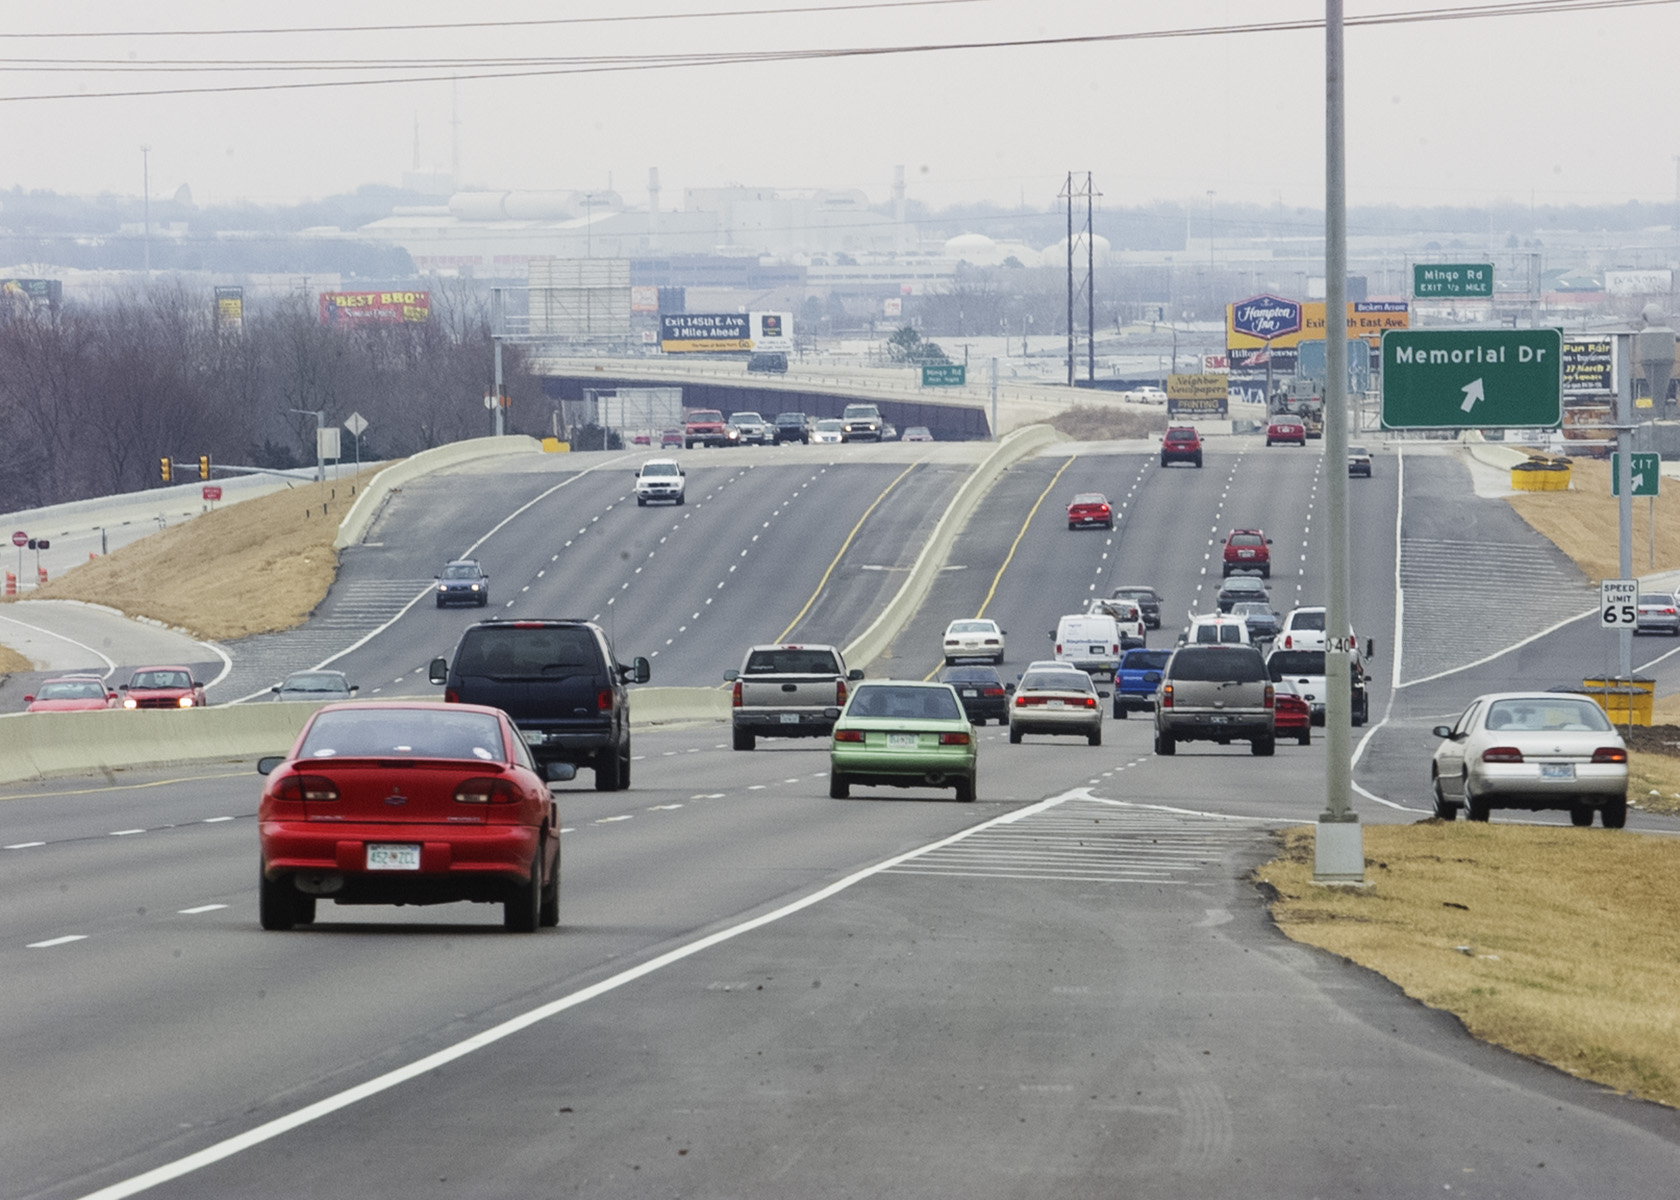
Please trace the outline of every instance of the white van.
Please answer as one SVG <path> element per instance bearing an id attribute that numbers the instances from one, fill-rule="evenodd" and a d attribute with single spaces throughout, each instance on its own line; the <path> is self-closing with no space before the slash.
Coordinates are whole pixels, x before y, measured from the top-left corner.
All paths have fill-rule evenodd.
<path id="1" fill-rule="evenodd" d="M 1054 657 L 1089 673 L 1112 675 L 1122 655 L 1122 638 L 1120 626 L 1111 615 L 1086 613 L 1066 615 L 1060 618 L 1057 627 L 1050 635 L 1053 640 Z"/>
<path id="2" fill-rule="evenodd" d="M 1192 617 L 1183 640 L 1189 644 L 1212 644 L 1245 645 L 1252 644 L 1246 620 L 1241 617 L 1222 613 Z"/>

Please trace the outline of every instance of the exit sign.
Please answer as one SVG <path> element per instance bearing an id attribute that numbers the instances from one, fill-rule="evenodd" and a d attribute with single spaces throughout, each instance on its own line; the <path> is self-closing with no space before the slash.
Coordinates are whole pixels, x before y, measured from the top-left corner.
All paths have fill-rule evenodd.
<path id="1" fill-rule="evenodd" d="M 1554 329 L 1490 330 L 1388 330 L 1382 335 L 1382 424 L 1384 428 L 1555 428 L 1562 422 L 1561 333 Z"/>
<path id="2" fill-rule="evenodd" d="M 1634 497 L 1648 496 L 1653 497 L 1659 495 L 1661 462 L 1659 452 L 1636 452 L 1631 455 L 1630 469 L 1631 485 L 1630 495 Z M 1619 453 L 1613 452 L 1611 456 L 1611 483 L 1613 496 L 1619 496 L 1621 476 Z"/>
<path id="3" fill-rule="evenodd" d="M 1414 297 L 1420 298 L 1492 297 L 1493 293 L 1493 268 L 1491 264 L 1414 264 Z"/>

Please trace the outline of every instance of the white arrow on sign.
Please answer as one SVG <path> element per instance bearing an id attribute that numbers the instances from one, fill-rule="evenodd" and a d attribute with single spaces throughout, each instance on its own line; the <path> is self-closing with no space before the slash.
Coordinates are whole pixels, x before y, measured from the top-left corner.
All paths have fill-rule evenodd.
<path id="1" fill-rule="evenodd" d="M 1465 398 L 1461 406 L 1461 410 L 1468 413 L 1472 411 L 1474 404 L 1485 399 L 1483 384 L 1483 380 L 1479 378 L 1470 384 L 1465 386 L 1461 389 L 1465 394 Z"/>
<path id="2" fill-rule="evenodd" d="M 1631 486 L 1632 494 L 1637 495 L 1644 489 L 1644 477 L 1643 473 L 1635 473 L 1632 475 Z"/>

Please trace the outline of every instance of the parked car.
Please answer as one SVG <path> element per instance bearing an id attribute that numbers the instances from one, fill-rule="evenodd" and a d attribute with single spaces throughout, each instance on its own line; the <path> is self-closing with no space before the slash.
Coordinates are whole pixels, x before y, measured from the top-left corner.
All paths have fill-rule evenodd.
<path id="1" fill-rule="evenodd" d="M 949 623 L 943 637 L 942 646 L 944 661 L 948 664 L 962 658 L 988 658 L 995 664 L 1002 664 L 1005 655 L 1006 633 L 995 620 L 987 618 L 953 620 Z"/>
<path id="2" fill-rule="evenodd" d="M 119 703 L 119 692 L 109 689 L 99 677 L 60 677 L 44 680 L 33 693 L 23 696 L 26 712 L 62 712 L 103 710 L 117 707 Z"/>
<path id="3" fill-rule="evenodd" d="M 1270 601 L 1239 601 L 1232 606 L 1230 615 L 1241 619 L 1247 624 L 1251 642 L 1271 641 L 1275 638 L 1281 626 L 1282 618 L 1271 605 Z"/>
<path id="4" fill-rule="evenodd" d="M 1219 611 L 1229 613 L 1237 602 L 1254 602 L 1269 603 L 1270 597 L 1269 590 L 1261 579 L 1246 575 L 1228 576 L 1216 595 L 1216 603 Z"/>
<path id="5" fill-rule="evenodd" d="M 1228 745 L 1233 740 L 1249 740 L 1253 756 L 1271 756 L 1275 749 L 1275 691 L 1259 651 L 1249 645 L 1185 645 L 1176 649 L 1166 665 L 1157 698 L 1155 721 L 1155 754 L 1173 755 L 1180 741 L 1206 740 Z"/>
<path id="6" fill-rule="evenodd" d="M 685 504 L 685 473 L 676 460 L 667 458 L 648 459 L 642 464 L 636 475 L 634 489 L 638 506 L 645 506 L 654 501 L 667 502 L 680 506 Z"/>
<path id="7" fill-rule="evenodd" d="M 529 933 L 559 923 L 561 823 L 547 781 L 572 778 L 573 767 L 556 763 L 544 778 L 506 713 L 484 706 L 387 701 L 323 707 L 311 717 L 288 755 L 259 759 L 258 769 L 267 779 L 259 806 L 259 917 L 263 929 L 277 931 L 314 923 L 318 900 L 330 899 L 339 905 L 422 905 L 467 901 L 502 904 L 505 929 Z"/>
<path id="8" fill-rule="evenodd" d="M 810 420 L 806 413 L 790 411 L 777 414 L 774 421 L 774 440 L 777 445 L 796 441 L 802 444 L 808 444 L 810 437 Z"/>
<path id="9" fill-rule="evenodd" d="M 540 769 L 546 772 L 552 763 L 593 767 L 596 791 L 616 791 L 630 786 L 631 740 L 627 683 L 646 683 L 651 676 L 648 659 L 636 656 L 628 666 L 618 661 L 604 628 L 583 619 L 522 619 L 479 621 L 464 630 L 451 658 L 437 657 L 429 665 L 429 681 L 443 686 L 446 704 L 482 704 L 503 710 L 513 720 Z"/>
<path id="10" fill-rule="evenodd" d="M 1279 739 L 1293 737 L 1301 746 L 1310 745 L 1312 723 L 1310 702 L 1295 692 L 1292 684 L 1286 681 L 1274 681 L 1274 718 L 1275 736 Z"/>
<path id="11" fill-rule="evenodd" d="M 834 418 L 816 420 L 809 440 L 816 444 L 839 444 L 844 441 L 843 426 L 841 420 Z"/>
<path id="12" fill-rule="evenodd" d="M 1192 426 L 1171 426 L 1164 432 L 1160 456 L 1160 464 L 1163 468 L 1176 462 L 1187 462 L 1199 469 L 1202 465 L 1202 444 L 1198 431 Z"/>
<path id="13" fill-rule="evenodd" d="M 845 800 L 853 786 L 953 788 L 958 802 L 973 802 L 977 791 L 977 747 L 970 723 L 951 684 L 935 682 L 863 681 L 853 691 L 844 709 L 835 712 L 830 765 L 830 797 Z"/>
<path id="14" fill-rule="evenodd" d="M 489 579 L 478 562 L 472 559 L 462 559 L 447 563 L 440 574 L 436 577 L 435 604 L 438 609 L 456 603 L 472 604 L 482 607 L 487 606 L 489 594 L 488 587 Z"/>
<path id="15" fill-rule="evenodd" d="M 1027 672 L 1016 687 L 1010 706 L 1009 741 L 1018 745 L 1027 733 L 1084 736 L 1090 746 L 1101 746 L 1103 713 L 1099 698 L 1106 698 L 1108 693 L 1098 691 L 1090 676 L 1081 671 L 1050 670 Z"/>
<path id="16" fill-rule="evenodd" d="M 1110 598 L 1131 600 L 1139 606 L 1148 629 L 1159 629 L 1161 624 L 1161 598 L 1154 588 L 1146 585 L 1125 585 L 1111 589 Z"/>
<path id="17" fill-rule="evenodd" d="M 1370 478 L 1372 474 L 1372 458 L 1368 449 L 1361 445 L 1348 445 L 1347 450 L 1347 465 L 1349 477 L 1358 476 Z"/>
<path id="18" fill-rule="evenodd" d="M 1589 826 L 1597 811 L 1605 828 L 1623 828 L 1627 813 L 1628 758 L 1625 743 L 1598 704 L 1588 697 L 1552 692 L 1508 692 L 1476 696 L 1454 724 L 1436 726 L 1432 731 L 1441 741 L 1433 755 L 1431 774 L 1435 816 L 1452 821 L 1462 806 L 1471 820 L 1486 821 L 1495 808 L 1567 810 L 1574 826 Z"/>
<path id="19" fill-rule="evenodd" d="M 935 439 L 929 427 L 923 426 L 911 426 L 906 429 L 900 440 L 904 442 L 933 442 Z"/>
<path id="20" fill-rule="evenodd" d="M 1114 527 L 1113 511 L 1105 495 L 1095 492 L 1076 494 L 1067 507 L 1067 525 L 1069 530 L 1095 526 L 1110 530 Z"/>
<path id="21" fill-rule="evenodd" d="M 1635 630 L 1635 634 L 1660 633 L 1680 638 L 1680 599 L 1670 593 L 1647 593 L 1638 595 Z"/>
<path id="22" fill-rule="evenodd" d="M 983 725 L 989 720 L 994 720 L 1000 725 L 1008 722 L 1008 704 L 1015 685 L 1004 682 L 996 666 L 965 664 L 944 667 L 937 679 L 954 687 L 965 713 L 974 725 Z"/>
<path id="23" fill-rule="evenodd" d="M 1266 430 L 1266 443 L 1268 447 L 1278 444 L 1295 444 L 1305 447 L 1307 438 L 1307 430 L 1305 424 L 1297 417 L 1281 414 L 1271 418 Z"/>
<path id="24" fill-rule="evenodd" d="M 1222 549 L 1222 574 L 1228 578 L 1234 571 L 1256 571 L 1264 578 L 1270 578 L 1270 540 L 1260 529 L 1233 529 L 1229 533 Z"/>
<path id="25" fill-rule="evenodd" d="M 122 707 L 126 709 L 168 709 L 202 707 L 207 704 L 204 685 L 193 677 L 189 668 L 181 666 L 151 666 L 138 668 L 133 672 L 128 682 L 121 685 Z"/>
<path id="26" fill-rule="evenodd" d="M 359 689 L 359 685 L 350 684 L 345 673 L 337 670 L 306 670 L 291 673 L 279 684 L 270 688 L 277 701 L 304 701 L 329 702 L 350 700 Z"/>

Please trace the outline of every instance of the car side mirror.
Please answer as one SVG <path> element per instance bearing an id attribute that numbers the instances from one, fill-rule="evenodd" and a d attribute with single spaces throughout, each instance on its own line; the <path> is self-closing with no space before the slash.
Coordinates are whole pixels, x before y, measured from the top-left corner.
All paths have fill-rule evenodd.
<path id="1" fill-rule="evenodd" d="M 33 703 L 35 699 L 35 695 L 25 695 L 22 700 L 26 703 Z"/>
<path id="2" fill-rule="evenodd" d="M 1374 639 L 1367 639 L 1365 657 L 1369 659 L 1374 659 L 1375 652 L 1374 649 Z"/>
<path id="3" fill-rule="evenodd" d="M 544 778 L 550 782 L 567 782 L 576 778 L 576 768 L 573 764 L 566 762 L 548 762 L 544 769 Z"/>
<path id="4" fill-rule="evenodd" d="M 1005 684 L 1005 691 L 1006 695 L 1013 694 L 1016 688 L 1016 684 L 1012 682 Z"/>
<path id="5" fill-rule="evenodd" d="M 733 682 L 740 677 L 740 670 L 731 668 L 725 671 L 723 675 L 724 682 Z"/>
<path id="6" fill-rule="evenodd" d="M 1273 543 L 1273 539 L 1269 537 L 1265 539 L 1266 544 L 1269 545 Z"/>
<path id="7" fill-rule="evenodd" d="M 847 678 L 850 681 L 857 681 L 865 678 L 864 670 L 860 668 L 853 668 L 848 671 Z"/>
<path id="8" fill-rule="evenodd" d="M 639 656 L 632 659 L 632 665 L 631 682 L 639 684 L 648 682 L 651 677 L 651 669 L 649 659 Z"/>
<path id="9" fill-rule="evenodd" d="M 448 677 L 448 662 L 444 657 L 433 658 L 429 666 L 429 680 L 432 684 L 439 685 L 446 684 Z"/>
<path id="10" fill-rule="evenodd" d="M 281 685 L 273 685 L 270 689 L 271 692 L 277 694 L 281 691 Z"/>
<path id="11" fill-rule="evenodd" d="M 359 691 L 359 685 L 350 685 L 348 691 L 353 694 Z"/>
<path id="12" fill-rule="evenodd" d="M 1101 698 L 1108 698 L 1112 695 L 1111 691 L 1098 689 L 1097 695 Z"/>
<path id="13" fill-rule="evenodd" d="M 1432 735 L 1441 739 L 1449 739 L 1452 735 L 1452 727 L 1445 725 L 1440 725 L 1432 729 Z"/>
<path id="14" fill-rule="evenodd" d="M 258 773 L 265 776 L 271 773 L 285 761 L 285 756 L 280 755 L 265 756 L 258 759 L 256 767 Z"/>

